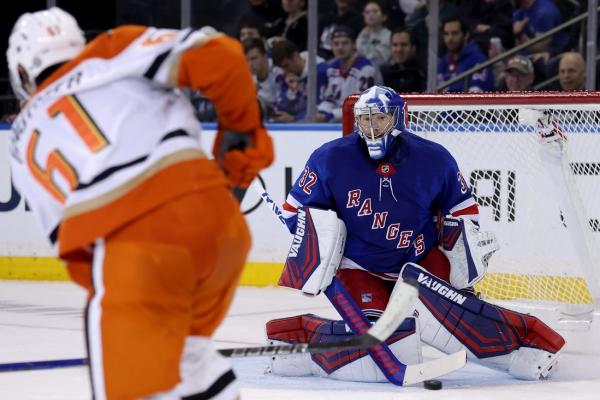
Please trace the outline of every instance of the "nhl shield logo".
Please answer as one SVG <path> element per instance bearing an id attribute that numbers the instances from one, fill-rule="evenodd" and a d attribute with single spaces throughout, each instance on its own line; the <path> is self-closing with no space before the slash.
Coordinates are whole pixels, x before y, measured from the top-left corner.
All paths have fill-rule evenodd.
<path id="1" fill-rule="evenodd" d="M 372 300 L 372 293 L 366 292 L 362 293 L 361 294 L 361 302 L 364 303 L 370 303 Z"/>
<path id="2" fill-rule="evenodd" d="M 389 163 L 381 163 L 376 170 L 376 172 L 384 177 L 388 177 L 396 172 L 395 168 Z"/>

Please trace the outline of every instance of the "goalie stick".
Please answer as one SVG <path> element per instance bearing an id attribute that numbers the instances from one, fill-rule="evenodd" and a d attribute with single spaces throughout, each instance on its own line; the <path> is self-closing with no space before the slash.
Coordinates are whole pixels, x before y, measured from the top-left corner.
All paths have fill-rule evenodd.
<path id="1" fill-rule="evenodd" d="M 409 385 L 437 378 L 462 368 L 466 363 L 468 357 L 464 349 L 457 352 L 426 362 L 418 364 L 406 365 L 397 360 L 398 365 L 404 370 L 401 382 L 391 382 L 396 384 Z M 384 319 L 385 324 L 382 326 L 391 326 L 395 328 L 385 336 L 382 334 L 375 337 L 382 338 L 373 345 L 382 344 L 400 324 L 408 314 L 400 312 L 402 307 L 406 306 L 406 302 L 402 303 L 400 293 L 406 290 L 414 291 L 415 287 L 405 282 L 401 279 L 397 279 L 396 286 L 392 292 L 387 306 L 384 312 L 371 328 L 364 334 L 357 336 L 357 338 L 373 333 L 374 328 Z M 264 187 L 261 188 L 256 185 L 251 185 L 264 201 L 268 207 L 287 230 L 287 226 L 280 209 Z M 402 319 L 396 319 L 400 314 Z M 414 297 L 410 305 L 414 304 Z M 333 343 L 328 343 L 328 345 L 333 345 Z M 388 379 L 392 378 L 388 375 Z"/>

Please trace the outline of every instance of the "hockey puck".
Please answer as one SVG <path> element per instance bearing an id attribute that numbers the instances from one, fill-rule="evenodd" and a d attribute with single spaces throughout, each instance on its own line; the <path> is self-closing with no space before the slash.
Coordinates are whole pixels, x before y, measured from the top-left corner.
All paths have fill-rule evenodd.
<path id="1" fill-rule="evenodd" d="M 442 382 L 439 380 L 426 380 L 423 382 L 423 386 L 425 389 L 432 390 L 441 390 L 442 388 Z"/>

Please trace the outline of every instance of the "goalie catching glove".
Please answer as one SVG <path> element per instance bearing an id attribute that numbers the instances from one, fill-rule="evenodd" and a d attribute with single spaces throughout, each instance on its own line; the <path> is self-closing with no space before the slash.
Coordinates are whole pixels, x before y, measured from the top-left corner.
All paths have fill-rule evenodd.
<path id="1" fill-rule="evenodd" d="M 440 248 L 449 260 L 451 266 L 450 273 L 450 283 L 455 287 L 461 289 L 472 286 L 483 278 L 487 270 L 489 260 L 493 253 L 499 249 L 498 243 L 494 234 L 490 232 L 484 232 L 480 231 L 478 225 L 469 219 L 464 217 L 459 217 L 445 216 L 440 225 Z"/>
<path id="2" fill-rule="evenodd" d="M 536 131 L 539 136 L 541 141 L 547 143 L 557 142 L 561 143 L 566 141 L 567 139 L 556 123 L 551 117 L 549 113 L 545 111 L 542 116 L 538 118 L 536 126 Z"/>
<path id="3" fill-rule="evenodd" d="M 239 187 L 246 188 L 259 173 L 261 169 L 268 167 L 273 161 L 274 156 L 272 140 L 264 127 L 260 127 L 249 133 L 243 132 L 236 132 L 219 129 L 213 148 L 213 155 L 225 173 L 231 184 Z"/>

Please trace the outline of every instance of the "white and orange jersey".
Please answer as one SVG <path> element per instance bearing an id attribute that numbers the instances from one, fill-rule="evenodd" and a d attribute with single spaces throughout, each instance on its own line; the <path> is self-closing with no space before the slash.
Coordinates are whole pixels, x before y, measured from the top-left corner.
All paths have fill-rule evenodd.
<path id="1" fill-rule="evenodd" d="M 240 45 L 234 40 L 222 35 L 189 30 L 170 30 L 131 26 L 124 26 L 103 34 L 87 45 L 79 56 L 62 66 L 46 79 L 14 122 L 11 144 L 11 167 L 15 182 L 41 224 L 43 230 L 62 255 L 77 250 L 134 218 L 183 193 L 226 183 L 225 178 L 201 150 L 199 138 L 200 128 L 192 107 L 176 87 L 187 87 L 201 91 L 213 101 L 219 113 L 219 127 L 240 132 L 253 130 L 261 125 L 252 79 Z"/>

